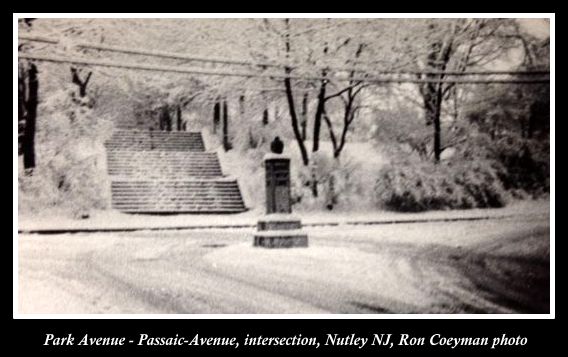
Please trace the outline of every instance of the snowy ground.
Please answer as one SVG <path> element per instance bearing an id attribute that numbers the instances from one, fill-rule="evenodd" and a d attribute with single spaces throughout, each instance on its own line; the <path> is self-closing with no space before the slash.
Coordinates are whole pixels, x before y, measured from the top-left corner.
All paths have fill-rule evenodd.
<path id="1" fill-rule="evenodd" d="M 24 313 L 514 313 L 549 313 L 549 211 L 543 208 L 532 216 L 521 216 L 496 220 L 308 228 L 310 248 L 272 250 L 252 247 L 251 229 L 224 229 L 48 235 L 19 235 L 19 312 Z"/>

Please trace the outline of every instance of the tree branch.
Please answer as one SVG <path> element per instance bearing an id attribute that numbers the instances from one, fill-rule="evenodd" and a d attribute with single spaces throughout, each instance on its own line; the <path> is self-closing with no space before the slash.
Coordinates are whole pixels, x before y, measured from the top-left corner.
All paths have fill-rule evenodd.
<path id="1" fill-rule="evenodd" d="M 367 87 L 369 87 L 369 84 L 365 84 L 367 85 L 362 85 L 353 92 L 352 95 L 353 99 L 359 94 L 361 90 Z"/>
<path id="2" fill-rule="evenodd" d="M 84 86 L 88 86 L 87 85 L 91 77 L 92 73 L 92 71 L 90 71 L 87 76 L 83 83 Z"/>
<path id="3" fill-rule="evenodd" d="M 335 97 L 340 96 L 344 93 L 358 86 L 363 82 L 360 81 L 343 89 L 333 94 L 327 96 L 323 99 L 326 101 Z"/>

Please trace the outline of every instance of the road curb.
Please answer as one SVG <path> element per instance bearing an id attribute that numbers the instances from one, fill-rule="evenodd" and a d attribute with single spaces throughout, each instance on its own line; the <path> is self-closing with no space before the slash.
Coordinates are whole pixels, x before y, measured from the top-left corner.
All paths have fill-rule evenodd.
<path id="1" fill-rule="evenodd" d="M 87 227 L 49 228 L 25 229 L 18 229 L 18 234 L 37 234 L 52 235 L 56 234 L 93 233 L 133 232 L 138 231 L 163 231 L 186 230 L 230 229 L 254 229 L 256 224 L 251 223 L 249 224 L 227 224 L 193 225 L 165 226 L 158 227 L 154 226 L 120 227 Z M 495 220 L 517 217 L 521 217 L 524 215 L 506 214 L 508 215 L 488 216 L 452 217 L 416 218 L 387 219 L 365 220 L 350 220 L 339 222 L 311 222 L 303 223 L 303 227 L 319 227 L 381 225 L 402 224 L 425 223 L 447 222 Z"/>

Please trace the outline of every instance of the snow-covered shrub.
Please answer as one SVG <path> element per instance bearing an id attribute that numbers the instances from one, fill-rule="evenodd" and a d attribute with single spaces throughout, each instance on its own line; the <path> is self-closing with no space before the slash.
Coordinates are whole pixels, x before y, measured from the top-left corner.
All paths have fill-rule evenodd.
<path id="1" fill-rule="evenodd" d="M 380 170 L 375 187 L 375 196 L 380 206 L 391 210 L 412 212 L 436 209 L 454 209 L 500 207 L 505 205 L 507 196 L 495 169 L 494 164 L 488 161 L 475 161 L 451 165 L 445 163 L 435 164 L 428 162 L 407 162 L 387 165 Z"/>
<path id="2" fill-rule="evenodd" d="M 225 152 L 220 147 L 217 151 L 222 165 L 223 172 L 238 179 L 238 182 L 245 205 L 250 209 L 264 210 L 265 195 L 265 191 L 264 187 L 265 183 L 265 175 L 262 163 L 264 153 L 259 150 L 249 150 L 241 152 L 234 150 Z"/>
<path id="3" fill-rule="evenodd" d="M 102 209 L 108 206 L 108 182 L 106 182 L 106 170 L 104 141 L 110 136 L 112 129 L 111 122 L 93 115 L 92 103 L 88 97 L 77 97 L 74 88 L 60 90 L 48 96 L 41 102 L 38 113 L 36 140 L 36 166 L 32 176 L 19 175 L 19 200 L 21 212 L 39 212 L 56 207 L 74 216 L 81 216 L 88 213 L 91 209 Z"/>
<path id="4" fill-rule="evenodd" d="M 368 207 L 372 201 L 368 192 L 373 188 L 373 177 L 364 166 L 347 156 L 340 159 L 334 159 L 328 154 L 319 152 L 312 156 L 310 166 L 306 167 L 301 165 L 296 169 L 292 178 L 292 199 L 295 204 L 294 208 L 303 211 L 315 211 L 324 209 L 328 210 L 349 211 L 362 209 Z M 314 180 L 317 184 L 317 197 L 314 196 Z"/>
<path id="5" fill-rule="evenodd" d="M 50 211 L 58 207 L 62 204 L 63 200 L 56 185 L 54 185 L 51 176 L 41 168 L 36 168 L 33 176 L 29 176 L 25 175 L 21 164 L 18 177 L 18 186 L 19 190 L 18 195 L 18 204 L 20 213 L 40 213 L 46 209 Z"/>

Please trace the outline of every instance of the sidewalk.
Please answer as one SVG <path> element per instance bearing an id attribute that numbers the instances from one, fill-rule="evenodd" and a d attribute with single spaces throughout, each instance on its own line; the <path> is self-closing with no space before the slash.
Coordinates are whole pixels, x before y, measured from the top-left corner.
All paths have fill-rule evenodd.
<path id="1" fill-rule="evenodd" d="M 121 232 L 143 230 L 221 229 L 238 228 L 246 228 L 253 229 L 256 225 L 258 219 L 262 216 L 262 212 L 255 210 L 237 214 L 200 214 L 159 215 L 127 214 L 115 211 L 103 211 L 95 212 L 89 219 L 79 220 L 55 217 L 19 217 L 18 224 L 18 233 L 58 234 L 63 233 L 98 232 Z M 544 218 L 549 217 L 550 204 L 548 200 L 516 202 L 506 207 L 497 209 L 482 209 L 439 211 L 432 211 L 417 213 L 403 213 L 383 211 L 347 213 L 337 212 L 295 212 L 294 215 L 301 218 L 303 225 L 308 227 L 350 225 L 365 225 L 411 223 L 438 222 L 473 220 L 500 219 L 515 217 L 535 217 Z"/>

